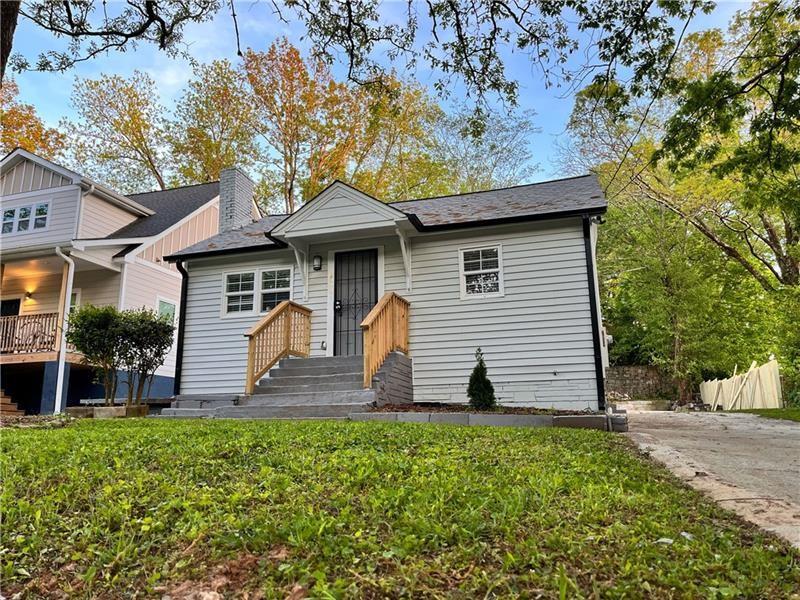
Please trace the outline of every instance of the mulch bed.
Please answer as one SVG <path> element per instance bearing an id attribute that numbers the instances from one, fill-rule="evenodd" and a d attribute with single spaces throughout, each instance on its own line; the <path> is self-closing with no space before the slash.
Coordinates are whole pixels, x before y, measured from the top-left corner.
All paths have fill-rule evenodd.
<path id="1" fill-rule="evenodd" d="M 4 415 L 0 415 L 0 428 L 38 428 L 42 429 L 67 427 L 75 420 L 67 415 L 18 415 L 14 416 Z"/>
<path id="2" fill-rule="evenodd" d="M 590 409 L 580 410 L 561 410 L 530 407 L 519 407 L 499 406 L 494 410 L 476 410 L 466 404 L 424 403 L 414 403 L 412 404 L 387 404 L 379 407 L 373 408 L 371 412 L 421 412 L 454 413 L 495 414 L 553 415 L 570 415 L 595 414 Z"/>

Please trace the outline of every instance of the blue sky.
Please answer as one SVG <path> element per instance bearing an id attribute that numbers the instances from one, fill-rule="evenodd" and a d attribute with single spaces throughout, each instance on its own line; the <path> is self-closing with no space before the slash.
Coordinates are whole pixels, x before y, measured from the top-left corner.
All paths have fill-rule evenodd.
<path id="1" fill-rule="evenodd" d="M 191 67 L 185 59 L 172 59 L 152 45 L 140 45 L 136 50 L 123 53 L 111 53 L 80 64 L 67 73 L 44 73 L 30 72 L 12 75 L 18 83 L 22 100 L 35 106 L 44 120 L 54 127 L 62 117 L 71 117 L 73 113 L 69 101 L 74 76 L 93 78 L 107 72 L 129 77 L 135 69 L 146 71 L 156 80 L 167 107 L 173 102 L 191 75 Z M 535 160 L 541 167 L 534 180 L 561 176 L 557 160 L 557 142 L 564 129 L 572 107 L 572 99 L 565 89 L 556 87 L 547 88 L 541 78 L 524 56 L 509 53 L 506 67 L 510 75 L 520 82 L 519 104 L 521 109 L 532 109 L 537 112 L 533 122 L 542 130 L 533 136 L 529 144 Z M 303 28 L 297 24 L 285 25 L 272 16 L 268 3 L 247 1 L 236 3 L 242 48 L 266 49 L 275 38 L 284 36 L 303 50 Z M 212 23 L 193 24 L 186 28 L 185 38 L 195 59 L 203 62 L 226 57 L 234 63 L 238 60 L 232 23 L 229 13 L 223 10 Z M 14 49 L 32 61 L 42 50 L 63 48 L 65 44 L 21 18 L 15 36 Z M 722 1 L 711 14 L 697 17 L 690 30 L 714 27 L 724 28 L 735 11 L 746 9 L 749 1 Z M 406 77 L 430 88 L 438 76 L 422 63 L 415 70 L 405 73 Z M 463 100 L 462 87 L 454 85 L 452 99 Z M 404 3 L 386 2 L 386 10 L 401 9 Z M 340 65 L 333 69 L 338 75 L 344 75 L 344 68 Z M 395 65 L 402 74 L 404 65 Z"/>

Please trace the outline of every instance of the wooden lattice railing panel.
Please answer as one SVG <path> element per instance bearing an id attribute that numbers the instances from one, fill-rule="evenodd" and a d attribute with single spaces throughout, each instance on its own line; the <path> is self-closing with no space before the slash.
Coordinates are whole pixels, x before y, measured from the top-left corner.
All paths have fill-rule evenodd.
<path id="1" fill-rule="evenodd" d="M 308 357 L 310 352 L 310 327 L 311 309 L 291 301 L 283 301 L 274 308 L 257 324 L 244 335 L 248 338 L 248 351 L 246 393 L 252 394 L 256 381 L 282 358 L 290 356 Z"/>
<path id="2" fill-rule="evenodd" d="M 383 364 L 387 356 L 393 351 L 398 350 L 406 354 L 409 352 L 409 322 L 410 302 L 394 292 L 387 292 L 379 301 L 361 323 L 364 339 L 364 378 L 363 383 L 365 388 L 371 387 L 372 378 Z"/>

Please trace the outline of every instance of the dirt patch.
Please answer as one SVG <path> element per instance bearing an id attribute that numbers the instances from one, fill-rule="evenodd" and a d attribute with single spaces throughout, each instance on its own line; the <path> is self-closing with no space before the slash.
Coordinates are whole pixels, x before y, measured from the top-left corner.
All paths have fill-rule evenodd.
<path id="1" fill-rule="evenodd" d="M 260 569 L 268 564 L 283 562 L 289 557 L 289 549 L 283 545 L 274 547 L 266 556 L 260 556 L 250 553 L 244 553 L 213 567 L 206 578 L 202 580 L 189 580 L 178 583 L 167 588 L 156 590 L 163 593 L 162 600 L 220 600 L 233 594 L 238 598 L 249 600 L 262 600 L 264 595 L 258 586 Z M 307 597 L 307 588 L 296 585 L 286 591 L 287 598 L 300 599 Z"/>
<path id="2" fill-rule="evenodd" d="M 67 415 L 42 415 L 16 416 L 0 415 L 0 427 L 5 428 L 41 428 L 45 429 L 66 427 L 72 423 L 74 419 Z"/>
<path id="3" fill-rule="evenodd" d="M 499 406 L 496 410 L 486 411 L 476 410 L 465 404 L 421 403 L 411 404 L 388 404 L 374 408 L 370 412 L 399 412 L 452 413 L 493 414 L 549 415 L 576 415 L 595 414 L 589 409 L 579 411 L 575 410 L 560 410 L 529 407 L 517 407 Z"/>

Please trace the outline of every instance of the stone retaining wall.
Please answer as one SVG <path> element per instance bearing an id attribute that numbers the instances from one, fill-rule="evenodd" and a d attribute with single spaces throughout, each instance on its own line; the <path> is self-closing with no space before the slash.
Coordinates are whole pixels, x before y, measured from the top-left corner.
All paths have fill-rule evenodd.
<path id="1" fill-rule="evenodd" d="M 605 388 L 607 394 L 611 393 L 624 394 L 635 400 L 662 398 L 668 399 L 676 397 L 676 390 L 673 382 L 660 371 L 656 366 L 612 366 L 607 369 Z"/>

